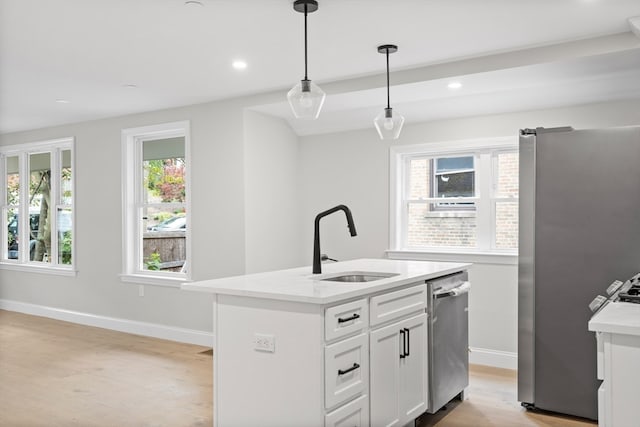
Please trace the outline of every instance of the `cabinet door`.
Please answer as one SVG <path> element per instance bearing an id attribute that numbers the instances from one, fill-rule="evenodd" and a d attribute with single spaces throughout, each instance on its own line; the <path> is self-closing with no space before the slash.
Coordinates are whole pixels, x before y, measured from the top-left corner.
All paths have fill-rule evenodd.
<path id="1" fill-rule="evenodd" d="M 401 417 L 399 401 L 400 381 L 400 359 L 403 349 L 399 322 L 386 327 L 370 332 L 370 420 L 372 426 L 380 427 L 399 426 Z"/>
<path id="2" fill-rule="evenodd" d="M 399 400 L 400 412 L 402 416 L 401 420 L 403 423 L 414 419 L 427 410 L 427 363 L 426 354 L 427 332 L 426 313 L 403 321 L 400 325 L 405 332 L 408 356 L 400 360 L 400 393 Z"/>
<path id="3" fill-rule="evenodd" d="M 427 327 L 425 313 L 410 318 L 371 332 L 370 339 L 370 398 L 371 426 L 401 426 L 416 418 L 427 409 L 426 344 Z"/>

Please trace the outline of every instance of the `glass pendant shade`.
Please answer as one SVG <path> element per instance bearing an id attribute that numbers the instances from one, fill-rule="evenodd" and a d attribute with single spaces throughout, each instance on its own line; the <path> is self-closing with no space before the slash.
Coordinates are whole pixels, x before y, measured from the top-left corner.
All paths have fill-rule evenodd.
<path id="1" fill-rule="evenodd" d="M 392 108 L 385 108 L 374 120 L 374 124 L 381 139 L 398 139 L 404 123 L 404 117 L 397 114 L 393 114 Z"/>
<path id="2" fill-rule="evenodd" d="M 294 115 L 298 119 L 308 119 L 312 120 L 317 119 L 323 105 L 326 95 L 320 88 L 311 81 L 306 79 L 297 84 L 287 93 L 287 98 Z"/>

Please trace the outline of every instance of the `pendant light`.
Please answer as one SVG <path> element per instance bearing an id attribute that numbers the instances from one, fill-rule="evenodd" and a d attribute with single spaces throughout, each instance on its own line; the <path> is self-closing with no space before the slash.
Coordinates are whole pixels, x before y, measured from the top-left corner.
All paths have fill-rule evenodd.
<path id="1" fill-rule="evenodd" d="M 397 139 L 401 131 L 404 121 L 404 117 L 397 114 L 394 115 L 391 106 L 390 108 L 389 83 L 389 53 L 395 53 L 398 49 L 397 45 L 386 44 L 377 47 L 378 52 L 386 55 L 387 95 L 387 106 L 382 113 L 377 116 L 374 121 L 375 126 L 381 139 Z"/>
<path id="2" fill-rule="evenodd" d="M 324 92 L 308 78 L 307 71 L 307 14 L 314 12 L 318 9 L 318 2 L 314 0 L 296 0 L 293 5 L 294 10 L 304 14 L 304 32 L 305 54 L 305 72 L 304 79 L 294 86 L 287 94 L 287 98 L 295 117 L 299 119 L 309 119 L 314 120 L 318 117 L 326 96 Z"/>

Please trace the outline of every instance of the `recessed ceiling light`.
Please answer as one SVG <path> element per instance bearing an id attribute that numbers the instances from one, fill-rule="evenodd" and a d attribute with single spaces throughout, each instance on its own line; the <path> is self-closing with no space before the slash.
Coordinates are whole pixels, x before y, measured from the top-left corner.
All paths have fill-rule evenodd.
<path id="1" fill-rule="evenodd" d="M 447 86 L 448 88 L 454 90 L 459 89 L 463 86 L 462 85 L 460 82 L 454 81 L 455 82 L 450 82 Z"/>
<path id="2" fill-rule="evenodd" d="M 64 99 L 56 99 L 55 102 L 58 103 L 63 104 L 67 104 L 71 101 Z"/>
<path id="3" fill-rule="evenodd" d="M 139 87 L 135 84 L 124 84 L 123 87 L 129 89 L 135 89 Z"/>
<path id="4" fill-rule="evenodd" d="M 193 0 L 188 0 L 184 2 L 184 5 L 188 7 L 202 7 L 205 5 L 201 2 L 203 1 Z"/>
<path id="5" fill-rule="evenodd" d="M 233 68 L 237 70 L 242 70 L 246 69 L 248 64 L 244 61 L 242 60 L 234 60 L 232 64 Z"/>

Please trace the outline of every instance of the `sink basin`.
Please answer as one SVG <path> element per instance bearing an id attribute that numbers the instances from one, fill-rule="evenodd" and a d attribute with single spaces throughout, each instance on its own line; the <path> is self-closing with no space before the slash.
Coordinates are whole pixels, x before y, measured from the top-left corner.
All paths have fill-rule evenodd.
<path id="1" fill-rule="evenodd" d="M 320 279 L 322 281 L 330 281 L 348 283 L 354 283 L 369 282 L 384 279 L 399 275 L 396 273 L 389 273 L 367 272 L 350 272 L 348 273 L 342 273 L 338 275 L 327 277 Z"/>

